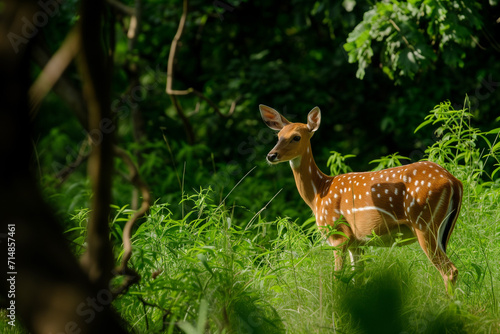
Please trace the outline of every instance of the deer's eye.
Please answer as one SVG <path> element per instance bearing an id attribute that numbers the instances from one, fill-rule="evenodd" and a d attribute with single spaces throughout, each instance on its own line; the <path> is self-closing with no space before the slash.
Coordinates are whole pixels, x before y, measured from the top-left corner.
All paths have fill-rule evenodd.
<path id="1" fill-rule="evenodd" d="M 294 138 L 293 136 L 293 141 L 297 142 L 300 141 L 301 137 L 299 136 L 295 136 Z"/>

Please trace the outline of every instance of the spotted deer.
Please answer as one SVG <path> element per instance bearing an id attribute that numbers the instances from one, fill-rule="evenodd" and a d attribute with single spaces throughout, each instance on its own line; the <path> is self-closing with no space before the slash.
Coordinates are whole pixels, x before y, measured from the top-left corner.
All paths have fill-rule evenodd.
<path id="1" fill-rule="evenodd" d="M 383 244 L 391 246 L 398 237 L 411 243 L 417 239 L 424 252 L 443 277 L 447 290 L 449 282 L 454 283 L 459 272 L 446 254 L 446 247 L 460 211 L 463 188 L 460 181 L 436 163 L 425 161 L 373 172 L 355 172 L 330 177 L 321 172 L 314 161 L 310 141 L 314 133 L 320 127 L 321 113 L 317 106 L 308 113 L 307 124 L 290 122 L 274 109 L 264 105 L 259 105 L 261 115 L 268 128 L 279 131 L 277 145 L 267 154 L 267 161 L 272 164 L 289 161 L 300 196 L 312 210 L 316 218 L 316 223 L 320 229 L 329 225 L 343 233 L 333 233 L 326 238 L 329 244 L 336 247 L 335 256 L 335 271 L 341 270 L 343 263 L 343 255 L 348 249 L 353 266 L 361 252 L 358 246 L 367 244 L 375 233 Z"/>

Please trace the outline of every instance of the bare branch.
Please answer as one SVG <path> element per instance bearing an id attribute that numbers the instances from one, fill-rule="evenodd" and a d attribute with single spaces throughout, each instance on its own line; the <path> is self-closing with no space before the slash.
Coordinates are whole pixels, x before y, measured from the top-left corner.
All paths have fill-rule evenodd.
<path id="1" fill-rule="evenodd" d="M 213 101 L 197 90 L 193 88 L 189 88 L 184 90 L 173 90 L 174 72 L 173 68 L 177 51 L 177 45 L 182 36 L 185 26 L 188 10 L 188 0 L 183 0 L 183 12 L 180 19 L 177 31 L 172 41 L 168 59 L 167 70 L 166 93 L 172 97 L 174 105 L 185 126 L 187 119 L 181 109 L 177 108 L 178 102 L 173 100 L 173 95 L 177 96 L 193 94 L 207 102 L 220 117 L 230 117 L 234 112 L 236 106 L 236 102 L 239 98 L 232 103 L 230 111 L 226 114 L 222 113 L 218 107 Z"/>
<path id="2" fill-rule="evenodd" d="M 81 18 L 80 22 L 81 42 L 81 48 L 82 52 L 79 56 L 78 60 L 79 69 L 84 83 L 83 90 L 88 106 L 88 118 L 89 132 L 100 134 L 99 138 L 93 142 L 93 148 L 88 160 L 88 174 L 91 181 L 93 195 L 91 205 L 92 209 L 88 224 L 87 251 L 82 258 L 82 267 L 87 273 L 91 281 L 95 282 L 97 286 L 109 287 L 109 281 L 112 277 L 112 270 L 114 266 L 114 259 L 109 238 L 109 230 L 108 219 L 110 211 L 111 193 L 111 181 L 113 168 L 112 147 L 112 131 L 108 131 L 111 123 L 110 96 L 110 87 L 112 60 L 108 53 L 99 42 L 107 33 L 103 21 L 105 10 L 105 0 L 98 1 L 82 0 L 81 5 Z M 103 127 L 103 123 L 108 125 Z"/>
<path id="3" fill-rule="evenodd" d="M 59 49 L 47 63 L 38 77 L 29 90 L 30 100 L 32 108 L 31 113 L 32 118 L 34 118 L 42 101 L 48 93 L 54 86 L 61 77 L 65 70 L 76 56 L 79 51 L 80 43 L 80 35 L 77 28 L 70 31 Z"/>
<path id="4" fill-rule="evenodd" d="M 119 272 L 115 272 L 116 275 L 122 275 L 124 276 L 124 280 L 121 285 L 114 289 L 113 289 L 112 293 L 115 298 L 120 295 L 126 293 L 129 288 L 140 280 L 140 278 L 139 274 L 130 268 L 126 267 L 125 269 Z"/>
<path id="5" fill-rule="evenodd" d="M 76 87 L 72 80 L 64 73 L 62 75 L 53 87 L 53 91 L 63 99 L 70 107 L 79 121 L 86 130 L 88 128 L 87 109 L 86 103 L 80 90 L 76 88 Z M 35 45 L 33 48 L 32 56 L 35 63 L 43 69 L 50 60 L 49 53 L 46 49 L 39 45 Z M 32 118 L 36 116 L 32 114 Z"/>
<path id="6" fill-rule="evenodd" d="M 122 160 L 127 166 L 129 170 L 129 179 L 132 184 L 140 190 L 143 198 L 141 206 L 132 216 L 126 224 L 123 230 L 123 235 L 124 253 L 122 259 L 121 266 L 115 270 L 121 272 L 125 270 L 132 253 L 131 234 L 132 229 L 137 220 L 146 214 L 150 207 L 151 203 L 151 195 L 149 191 L 149 188 L 142 179 L 134 163 L 126 151 L 117 146 L 113 146 L 114 154 L 122 159 Z"/>
<path id="7" fill-rule="evenodd" d="M 181 91 L 175 90 L 172 89 L 173 83 L 173 70 L 174 62 L 177 50 L 177 46 L 180 39 L 183 33 L 187 16 L 188 10 L 188 0 L 183 0 L 183 12 L 180 19 L 177 31 L 172 41 L 168 59 L 167 70 L 166 93 L 170 95 L 187 95 L 191 93 L 189 90 L 185 90 Z"/>

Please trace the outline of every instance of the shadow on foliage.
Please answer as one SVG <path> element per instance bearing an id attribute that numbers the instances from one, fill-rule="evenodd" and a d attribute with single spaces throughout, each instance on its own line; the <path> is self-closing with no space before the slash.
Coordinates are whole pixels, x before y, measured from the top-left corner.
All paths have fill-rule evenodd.
<path id="1" fill-rule="evenodd" d="M 415 301 L 411 302 L 409 296 L 413 294 L 411 290 L 415 288 L 407 284 L 408 280 L 402 279 L 401 274 L 389 271 L 384 271 L 377 273 L 372 273 L 371 276 L 361 275 L 366 279 L 366 283 L 356 283 L 350 286 L 341 294 L 339 302 L 342 311 L 351 316 L 353 327 L 351 332 L 375 334 L 380 333 L 388 334 L 431 333 L 465 333 L 469 315 L 460 310 L 459 303 L 442 296 L 436 296 L 435 300 L 426 302 L 415 308 Z M 413 305 L 410 309 L 404 305 Z"/>

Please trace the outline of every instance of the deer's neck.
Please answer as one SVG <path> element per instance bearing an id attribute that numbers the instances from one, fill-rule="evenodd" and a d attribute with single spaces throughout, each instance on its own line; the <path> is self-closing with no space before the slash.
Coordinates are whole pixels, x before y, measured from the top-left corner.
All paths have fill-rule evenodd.
<path id="1" fill-rule="evenodd" d="M 315 163 L 310 145 L 309 145 L 303 155 L 300 156 L 290 161 L 290 163 L 294 176 L 297 188 L 302 198 L 311 209 L 315 212 L 315 202 L 317 195 L 323 192 L 325 184 L 330 177 L 321 172 Z"/>

